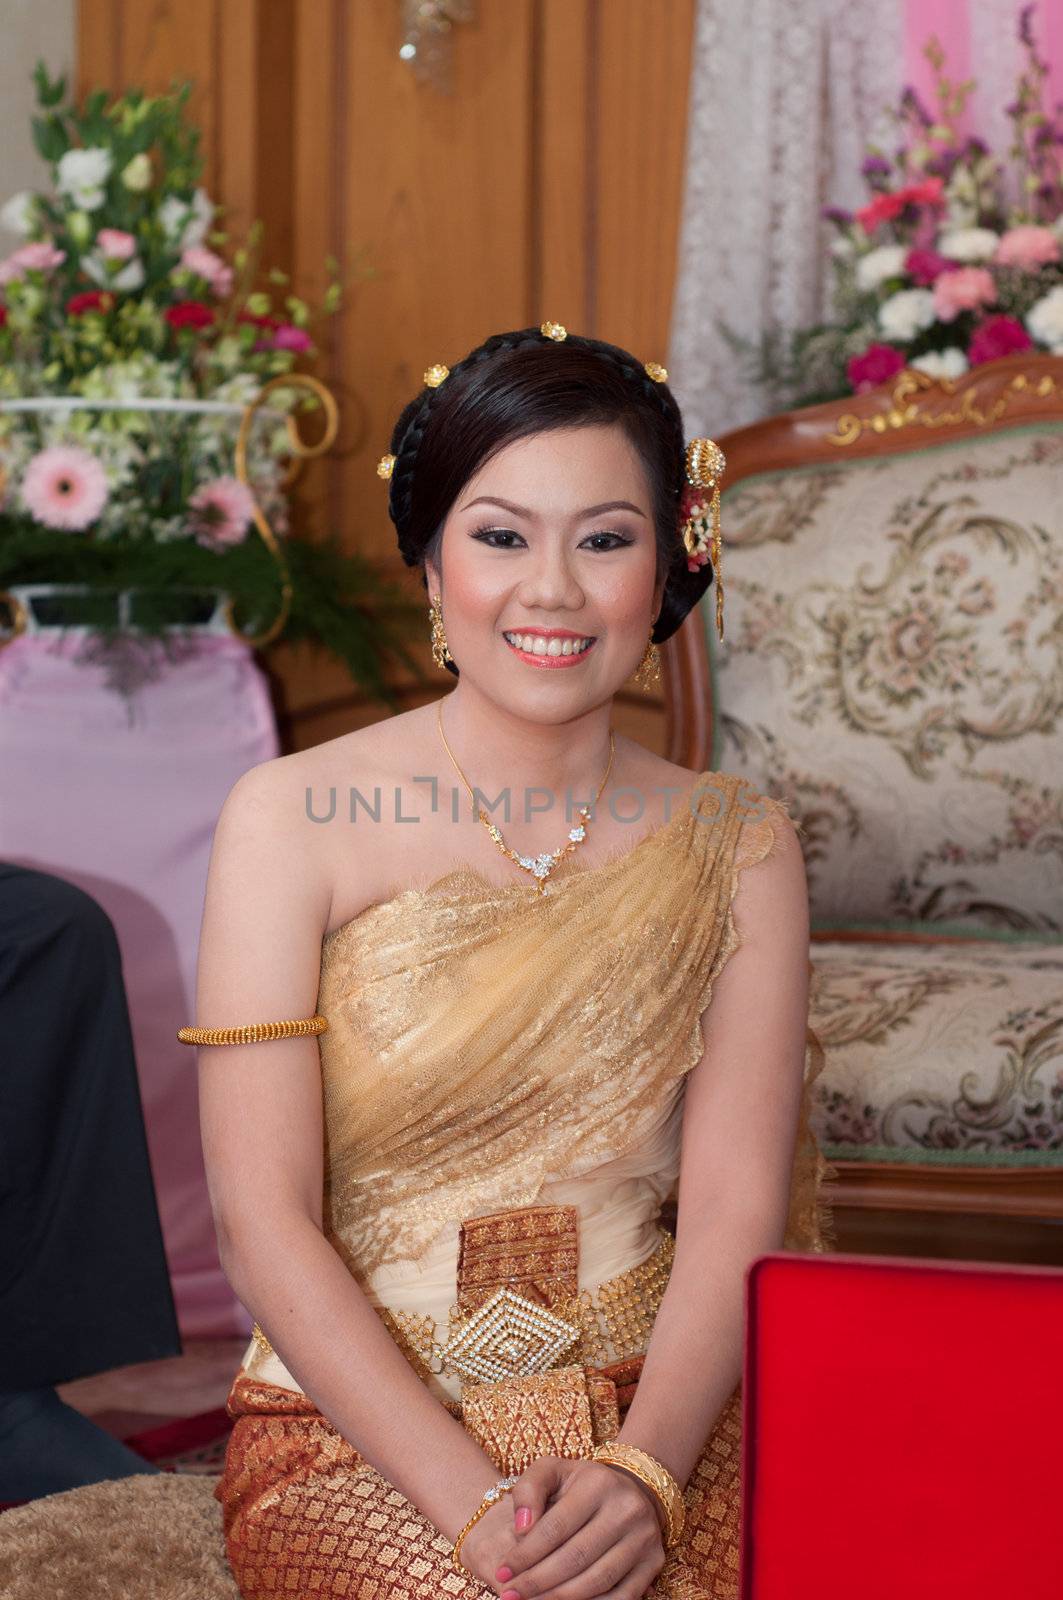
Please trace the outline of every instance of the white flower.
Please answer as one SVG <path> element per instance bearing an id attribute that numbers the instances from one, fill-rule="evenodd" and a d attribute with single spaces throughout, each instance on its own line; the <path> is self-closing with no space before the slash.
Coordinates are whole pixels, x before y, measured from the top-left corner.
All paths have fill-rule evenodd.
<path id="1" fill-rule="evenodd" d="M 1025 319 L 1026 325 L 1032 337 L 1040 344 L 1048 347 L 1052 354 L 1063 354 L 1063 284 L 1053 288 L 1032 306 Z"/>
<path id="2" fill-rule="evenodd" d="M 253 374 L 241 372 L 220 383 L 213 392 L 212 398 L 221 401 L 243 407 L 251 403 L 257 395 L 261 387 L 261 380 Z M 213 351 L 216 356 L 224 341 L 220 341 Z M 240 348 L 238 340 L 231 341 L 239 354 Z"/>
<path id="3" fill-rule="evenodd" d="M 933 378 L 952 379 L 958 377 L 968 370 L 969 364 L 965 353 L 958 346 L 951 346 L 939 351 L 930 351 L 909 360 L 908 365 L 921 371 Z"/>
<path id="4" fill-rule="evenodd" d="M 81 209 L 89 211 L 96 210 L 103 204 L 105 196 L 104 186 L 112 168 L 112 155 L 106 148 L 70 149 L 60 158 L 57 169 L 57 187 Z"/>
<path id="5" fill-rule="evenodd" d="M 970 227 L 948 231 L 938 237 L 936 248 L 941 255 L 955 262 L 977 262 L 989 260 L 996 251 L 1000 236 L 992 230 L 978 227 Z"/>
<path id="6" fill-rule="evenodd" d="M 99 250 L 93 250 L 82 258 L 81 265 L 87 276 L 102 287 L 123 292 L 132 291 L 141 288 L 145 280 L 144 268 L 139 258 L 135 256 L 123 265 L 120 270 L 115 272 Z"/>
<path id="7" fill-rule="evenodd" d="M 851 238 L 846 235 L 838 235 L 831 239 L 828 247 L 830 255 L 837 260 L 849 260 L 855 253 L 855 246 Z"/>
<path id="8" fill-rule="evenodd" d="M 174 196 L 166 197 L 159 209 L 159 220 L 168 240 L 182 250 L 199 246 L 205 238 L 211 226 L 216 205 L 202 188 L 196 188 L 191 201 L 186 201 Z"/>
<path id="9" fill-rule="evenodd" d="M 919 332 L 932 324 L 936 317 L 933 292 L 924 288 L 913 288 L 896 292 L 881 304 L 878 315 L 880 329 L 887 338 L 904 341 L 912 339 Z"/>
<path id="10" fill-rule="evenodd" d="M 907 254 L 907 247 L 899 245 L 886 245 L 871 250 L 858 259 L 856 270 L 856 280 L 858 287 L 867 290 L 873 289 L 887 279 L 902 275 Z"/>
<path id="11" fill-rule="evenodd" d="M 153 175 L 150 157 L 146 153 L 142 152 L 133 157 L 127 164 L 121 174 L 121 180 L 125 188 L 133 192 L 143 192 L 150 187 Z"/>
<path id="12" fill-rule="evenodd" d="M 35 198 L 29 191 L 19 191 L 10 197 L 0 209 L 0 225 L 10 232 L 26 238 L 33 227 L 35 208 Z"/>

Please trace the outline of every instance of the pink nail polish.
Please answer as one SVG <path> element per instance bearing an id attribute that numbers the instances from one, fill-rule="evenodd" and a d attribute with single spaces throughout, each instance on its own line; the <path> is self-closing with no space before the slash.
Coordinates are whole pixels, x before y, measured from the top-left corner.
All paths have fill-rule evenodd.
<path id="1" fill-rule="evenodd" d="M 518 1593 L 518 1592 L 512 1589 L 505 1589 L 501 1595 L 500 1600 L 522 1600 Z"/>
<path id="2" fill-rule="evenodd" d="M 496 1581 L 503 1584 L 507 1583 L 512 1579 L 513 1575 L 512 1569 L 504 1565 L 498 1568 L 496 1572 Z"/>
<path id="3" fill-rule="evenodd" d="M 515 1514 L 515 1527 L 517 1531 L 524 1531 L 531 1524 L 533 1515 L 531 1508 L 527 1507 L 520 1507 Z"/>

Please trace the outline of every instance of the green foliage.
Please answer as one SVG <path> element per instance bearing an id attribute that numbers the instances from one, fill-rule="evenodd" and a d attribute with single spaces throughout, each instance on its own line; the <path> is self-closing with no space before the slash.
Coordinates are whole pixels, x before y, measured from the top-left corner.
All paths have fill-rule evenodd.
<path id="1" fill-rule="evenodd" d="M 206 545 L 194 497 L 207 485 L 239 496 L 233 481 L 237 418 L 268 380 L 289 374 L 304 355 L 312 359 L 321 322 L 339 312 L 345 286 L 371 274 L 360 254 L 346 276 L 331 258 L 318 303 L 296 292 L 286 272 L 262 263 L 264 229 L 256 220 L 239 241 L 215 225 L 220 209 L 200 186 L 203 168 L 200 135 L 188 115 L 191 84 L 179 81 L 157 96 L 135 87 L 115 98 L 98 89 L 76 103 L 63 76 L 52 78 L 43 62 L 35 68 L 34 144 L 51 169 L 51 189 L 31 196 L 19 224 L 37 253 L 4 283 L 0 300 L 0 400 L 78 397 L 79 408 L 0 412 L 0 588 L 29 584 L 86 584 L 101 601 L 94 627 L 102 636 L 117 628 L 114 591 L 136 591 L 136 625 L 161 638 L 190 591 L 189 620 L 198 613 L 195 592 L 225 593 L 244 632 L 264 633 L 279 614 L 281 591 L 276 563 L 251 526 Z M 293 599 L 282 639 L 305 642 L 339 656 L 358 683 L 391 705 L 385 670 L 392 657 L 421 676 L 403 641 L 408 628 L 423 633 L 424 617 L 360 558 L 342 553 L 335 541 L 312 543 L 285 537 L 282 543 Z M 21 491 L 30 463 L 55 446 L 81 451 L 82 467 L 106 474 L 106 501 L 89 527 L 72 533 L 35 521 Z M 273 527 L 285 526 L 284 475 L 291 455 L 285 417 L 305 403 L 295 387 L 270 394 L 270 411 L 259 410 L 249 443 L 249 471 L 257 503 Z M 223 409 L 179 412 L 188 401 L 221 401 Z M 88 409 L 119 399 L 130 408 Z"/>
<path id="2" fill-rule="evenodd" d="M 138 590 L 137 625 L 146 636 L 161 637 L 174 621 L 173 595 L 179 591 L 220 592 L 233 597 L 237 627 L 249 634 L 266 631 L 278 613 L 281 602 L 279 571 L 266 547 L 254 538 L 219 555 L 192 542 L 162 544 L 124 539 L 101 542 L 39 528 L 23 517 L 0 520 L 0 591 L 14 584 L 60 583 L 90 586 L 102 599 L 94 626 L 102 636 L 118 632 L 116 609 L 102 602 L 116 590 Z M 306 642 L 341 659 L 355 681 L 395 710 L 401 709 L 387 685 L 388 671 L 399 663 L 420 682 L 425 677 L 407 642 L 424 634 L 424 607 L 408 602 L 399 587 L 383 579 L 365 558 L 344 553 L 333 538 L 322 542 L 292 540 L 281 543 L 293 586 L 293 604 L 283 637 L 290 642 Z M 161 597 L 153 610 L 152 595 Z"/>

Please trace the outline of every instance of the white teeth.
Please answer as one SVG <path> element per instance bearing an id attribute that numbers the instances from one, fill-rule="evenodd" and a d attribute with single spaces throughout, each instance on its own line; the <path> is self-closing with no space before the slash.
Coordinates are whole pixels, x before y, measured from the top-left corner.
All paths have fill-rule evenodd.
<path id="1" fill-rule="evenodd" d="M 562 640 L 556 637 L 548 639 L 540 635 L 524 635 L 507 633 L 503 635 L 509 642 L 527 653 L 550 656 L 580 654 L 593 642 L 590 638 L 575 639 L 567 638 Z"/>

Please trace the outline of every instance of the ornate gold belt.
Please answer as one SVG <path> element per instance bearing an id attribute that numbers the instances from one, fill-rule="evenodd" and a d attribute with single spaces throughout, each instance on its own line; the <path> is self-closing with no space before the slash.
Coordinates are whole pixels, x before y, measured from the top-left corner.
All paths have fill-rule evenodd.
<path id="1" fill-rule="evenodd" d="M 648 1259 L 591 1289 L 578 1290 L 578 1213 L 574 1207 L 532 1207 L 469 1220 L 463 1225 L 458 1268 L 458 1300 L 449 1313 L 445 1340 L 439 1340 L 439 1326 L 431 1316 L 382 1308 L 379 1315 L 419 1373 L 457 1376 L 465 1386 L 527 1376 L 574 1365 L 602 1366 L 645 1350 L 671 1270 L 675 1247 L 674 1237 L 662 1229 L 658 1246 Z"/>
<path id="2" fill-rule="evenodd" d="M 445 1340 L 439 1341 L 440 1324 L 430 1315 L 378 1306 L 378 1314 L 421 1378 L 444 1373 L 460 1378 L 462 1389 L 569 1368 L 608 1365 L 645 1351 L 669 1276 L 675 1252 L 675 1238 L 662 1227 L 656 1250 L 643 1262 L 590 1289 L 578 1290 L 578 1210 L 570 1205 L 523 1208 L 467 1220 L 461 1228 L 457 1276 L 458 1296 L 448 1315 Z M 256 1323 L 252 1336 L 264 1351 L 272 1353 L 272 1347 Z"/>

